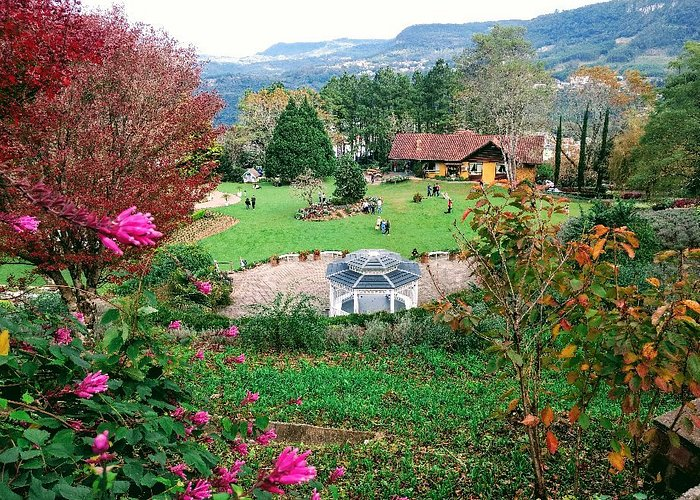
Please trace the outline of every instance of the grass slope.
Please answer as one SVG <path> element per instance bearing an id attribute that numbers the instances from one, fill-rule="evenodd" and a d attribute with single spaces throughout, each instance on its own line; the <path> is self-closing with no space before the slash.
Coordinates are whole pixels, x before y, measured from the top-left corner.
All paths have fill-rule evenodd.
<path id="1" fill-rule="evenodd" d="M 442 191 L 448 193 L 454 202 L 453 214 L 445 214 L 447 202 L 441 197 L 426 198 L 420 203 L 414 203 L 411 198 L 418 192 L 425 196 L 428 182 L 415 180 L 397 184 L 380 184 L 368 186 L 368 196 L 381 196 L 385 202 L 382 217 L 391 221 L 391 234 L 385 235 L 374 229 L 377 216 L 363 214 L 343 219 L 319 222 L 301 221 L 293 218 L 296 211 L 306 203 L 293 195 L 290 187 L 275 187 L 265 184 L 262 189 L 254 191 L 257 199 L 257 209 L 246 210 L 244 203 L 216 209 L 241 220 L 236 226 L 224 232 L 205 239 L 201 243 L 217 260 L 238 262 L 241 257 L 251 262 L 263 260 L 274 254 L 281 254 L 302 250 L 356 250 L 362 248 L 385 248 L 409 256 L 414 247 L 420 252 L 457 248 L 453 234 L 455 220 L 463 231 L 467 227 L 459 222 L 461 215 L 472 203 L 464 200 L 471 185 L 467 183 L 441 183 Z M 235 193 L 241 189 L 240 185 L 225 183 L 218 188 L 225 192 Z M 333 191 L 332 183 L 326 182 L 324 191 L 330 196 Z M 571 215 L 578 215 L 579 211 L 574 202 Z M 248 189 L 249 197 L 254 190 Z"/>

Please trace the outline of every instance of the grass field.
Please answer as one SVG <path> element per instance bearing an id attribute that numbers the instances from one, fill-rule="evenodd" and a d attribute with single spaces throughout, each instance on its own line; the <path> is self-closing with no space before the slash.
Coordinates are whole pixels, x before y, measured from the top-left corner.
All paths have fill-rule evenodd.
<path id="1" fill-rule="evenodd" d="M 314 446 L 312 460 L 322 481 L 339 464 L 349 471 L 339 485 L 341 498 L 393 498 L 393 494 L 412 498 L 527 498 L 531 496 L 531 472 L 519 414 L 507 418 L 494 416 L 496 411 L 503 411 L 513 396 L 504 395 L 511 382 L 485 373 L 486 358 L 480 352 L 450 353 L 437 348 L 419 347 L 407 351 L 393 348 L 383 352 L 329 352 L 321 355 L 248 353 L 244 365 L 225 364 L 223 358 L 241 353 L 240 348 L 230 347 L 219 353 L 209 351 L 204 362 L 189 364 L 181 374 L 185 384 L 193 390 L 195 404 L 213 405 L 224 414 L 232 414 L 247 390 L 261 393 L 255 410 L 276 420 L 384 433 L 384 438 L 367 444 Z M 589 498 L 596 493 L 627 499 L 637 490 L 629 485 L 629 474 L 610 475 L 607 455 L 611 434 L 598 428 L 584 435 L 583 462 L 587 464 L 578 498 Z M 567 387 L 550 383 L 545 403 L 550 403 L 559 417 L 554 427 L 561 443 L 558 454 L 547 459 L 547 476 L 557 499 L 573 493 L 573 447 L 575 435 L 563 413 L 568 403 L 562 397 Z M 613 417 L 619 413 L 615 405 L 600 397 L 588 412 L 594 422 L 602 416 Z M 269 463 L 282 444 L 268 449 L 254 448 L 248 463 Z M 303 396 L 303 406 L 290 405 L 288 400 Z"/>
<path id="2" fill-rule="evenodd" d="M 201 244 L 209 250 L 217 260 L 238 262 L 241 257 L 251 262 L 267 259 L 271 255 L 304 250 L 356 250 L 362 248 L 385 248 L 409 256 L 414 247 L 420 252 L 451 249 L 457 247 L 453 234 L 455 220 L 460 228 L 467 229 L 459 221 L 464 210 L 470 206 L 465 197 L 470 188 L 468 183 L 441 183 L 443 192 L 447 192 L 454 202 L 453 214 L 445 214 L 447 203 L 442 197 L 425 198 L 421 203 L 413 203 L 412 196 L 418 192 L 425 196 L 428 182 L 415 180 L 397 184 L 380 184 L 368 186 L 368 196 L 378 196 L 383 198 L 384 208 L 381 217 L 391 222 L 390 235 L 383 235 L 374 228 L 377 216 L 363 214 L 343 219 L 319 222 L 294 220 L 294 213 L 306 203 L 294 195 L 289 187 L 274 187 L 268 184 L 256 191 L 257 205 L 255 210 L 246 210 L 244 203 L 215 209 L 240 219 L 239 223 L 227 231 L 203 240 Z M 241 189 L 241 185 L 226 183 L 218 187 L 221 191 L 235 193 Z M 332 183 L 326 181 L 325 192 L 330 196 L 333 191 Z M 572 205 L 572 215 L 579 215 L 578 202 Z M 584 209 L 588 204 L 582 203 Z"/>

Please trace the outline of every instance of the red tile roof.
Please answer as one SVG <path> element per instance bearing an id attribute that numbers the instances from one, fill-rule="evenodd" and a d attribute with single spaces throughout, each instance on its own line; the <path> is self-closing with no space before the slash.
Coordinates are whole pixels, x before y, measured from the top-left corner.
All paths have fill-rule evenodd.
<path id="1" fill-rule="evenodd" d="M 498 136 L 477 134 L 471 131 L 462 131 L 452 134 L 402 133 L 396 134 L 388 159 L 399 160 L 442 161 L 462 161 L 479 149 L 491 142 L 499 148 L 500 141 Z M 543 162 L 544 139 L 543 134 L 533 136 L 524 136 L 519 139 L 516 153 L 520 162 L 526 164 L 539 164 Z"/>

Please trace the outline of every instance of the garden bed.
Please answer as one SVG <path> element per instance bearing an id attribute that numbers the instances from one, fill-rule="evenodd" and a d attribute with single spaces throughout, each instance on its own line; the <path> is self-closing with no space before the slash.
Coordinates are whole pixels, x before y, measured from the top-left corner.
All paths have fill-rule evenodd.
<path id="1" fill-rule="evenodd" d="M 171 244 L 179 243 L 186 244 L 195 243 L 203 239 L 225 231 L 237 224 L 239 220 L 233 217 L 216 212 L 206 211 L 201 217 L 175 231 L 168 239 L 166 243 Z"/>

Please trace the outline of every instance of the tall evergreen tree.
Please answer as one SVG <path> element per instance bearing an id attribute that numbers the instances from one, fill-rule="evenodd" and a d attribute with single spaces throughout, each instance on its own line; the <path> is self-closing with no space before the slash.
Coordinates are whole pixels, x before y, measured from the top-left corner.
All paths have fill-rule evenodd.
<path id="1" fill-rule="evenodd" d="M 266 153 L 265 172 L 268 177 L 276 177 L 285 183 L 290 182 L 301 174 L 308 168 L 317 176 L 322 177 L 332 173 L 334 165 L 334 156 L 331 142 L 313 107 L 305 99 L 299 107 L 291 100 L 279 118 Z"/>
<path id="2" fill-rule="evenodd" d="M 360 166 L 350 156 L 346 155 L 339 159 L 335 175 L 335 180 L 336 188 L 333 194 L 334 197 L 344 202 L 351 203 L 362 199 L 366 192 L 367 184 L 364 174 Z"/>
<path id="3" fill-rule="evenodd" d="M 562 144 L 562 118 L 560 114 L 559 124 L 557 129 L 555 147 L 555 154 L 554 177 L 554 182 L 555 186 L 559 185 L 559 180 L 561 168 Z"/>
<path id="4" fill-rule="evenodd" d="M 584 113 L 581 133 L 577 180 L 577 187 L 580 192 L 584 186 L 584 177 L 586 162 L 586 145 L 589 111 L 588 105 Z"/>
<path id="5" fill-rule="evenodd" d="M 596 160 L 595 168 L 597 173 L 596 188 L 596 193 L 602 193 L 602 183 L 607 159 L 609 151 L 609 141 L 608 137 L 609 131 L 609 107 L 605 113 L 602 134 L 600 150 L 599 154 Z"/>

